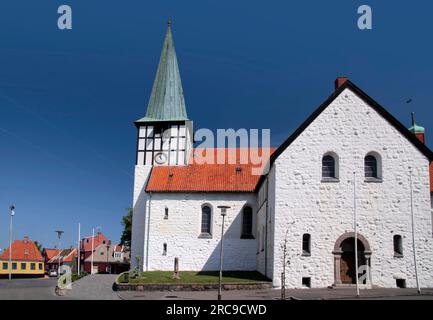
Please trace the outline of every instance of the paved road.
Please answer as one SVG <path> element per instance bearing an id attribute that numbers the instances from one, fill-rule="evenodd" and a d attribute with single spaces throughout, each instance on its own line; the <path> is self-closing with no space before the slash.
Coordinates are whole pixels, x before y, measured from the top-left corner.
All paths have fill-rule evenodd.
<path id="1" fill-rule="evenodd" d="M 119 297 L 116 292 L 112 290 L 113 284 L 117 275 L 101 274 L 95 274 L 93 275 L 89 275 L 80 279 L 72 284 L 72 289 L 66 291 L 64 298 L 78 300 L 119 300 Z"/>
<path id="2" fill-rule="evenodd" d="M 48 279 L 42 278 L 43 279 L 37 278 L 39 279 L 13 279 L 10 281 L 7 279 L 0 279 L 0 300 L 44 300 L 63 299 L 55 294 L 54 289 L 58 280 L 52 278 Z"/>
<path id="3" fill-rule="evenodd" d="M 0 300 L 19 300 L 23 299 L 38 300 L 62 300 L 66 299 L 81 300 L 116 300 L 120 299 L 129 300 L 155 300 L 159 299 L 168 300 L 176 300 L 180 299 L 191 300 L 215 300 L 217 296 L 217 291 L 170 292 L 151 292 L 123 291 L 115 292 L 111 289 L 117 275 L 107 275 L 98 274 L 87 276 L 73 283 L 72 290 L 68 290 L 65 296 L 61 297 L 55 295 L 54 290 L 57 279 L 14 279 L 10 281 L 6 279 L 0 279 Z M 423 289 L 423 295 L 419 297 L 415 289 L 383 289 L 361 290 L 359 298 L 355 298 L 355 289 L 340 288 L 342 289 L 318 289 L 286 290 L 286 298 L 305 299 L 327 299 L 331 300 L 342 299 L 378 299 L 405 300 L 424 299 L 433 300 L 433 289 Z M 273 290 L 252 290 L 238 291 L 236 290 L 223 292 L 223 300 L 278 299 L 280 296 L 280 290 L 275 289 Z"/>

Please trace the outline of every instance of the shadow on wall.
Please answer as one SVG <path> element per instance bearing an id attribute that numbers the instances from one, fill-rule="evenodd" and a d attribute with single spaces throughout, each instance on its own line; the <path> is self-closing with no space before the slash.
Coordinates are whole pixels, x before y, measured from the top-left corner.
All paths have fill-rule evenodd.
<path id="1" fill-rule="evenodd" d="M 238 271 L 256 271 L 257 269 L 256 261 L 257 239 L 241 239 L 242 215 L 243 208 L 238 212 L 237 212 L 234 219 L 228 228 L 225 228 L 224 232 L 223 263 L 223 270 Z M 220 269 L 220 260 L 221 240 L 220 239 L 200 271 L 216 271 Z M 213 229 L 213 236 L 221 236 L 221 228 L 218 230 Z M 220 214 L 220 212 L 214 211 L 214 214 Z M 227 223 L 227 219 L 225 219 L 225 224 Z"/>

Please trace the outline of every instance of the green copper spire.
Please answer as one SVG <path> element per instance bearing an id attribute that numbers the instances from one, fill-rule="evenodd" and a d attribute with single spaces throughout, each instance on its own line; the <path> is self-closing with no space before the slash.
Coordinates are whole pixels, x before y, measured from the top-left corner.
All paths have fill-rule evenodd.
<path id="1" fill-rule="evenodd" d="M 186 110 L 181 81 L 171 30 L 171 22 L 169 18 L 168 23 L 168 27 L 164 42 L 159 64 L 154 82 L 145 117 L 136 122 L 162 121 L 177 121 L 188 120 Z"/>
<path id="2" fill-rule="evenodd" d="M 425 128 L 417 125 L 415 121 L 415 115 L 413 111 L 412 114 L 412 126 L 408 130 L 415 134 L 418 133 L 425 133 Z"/>

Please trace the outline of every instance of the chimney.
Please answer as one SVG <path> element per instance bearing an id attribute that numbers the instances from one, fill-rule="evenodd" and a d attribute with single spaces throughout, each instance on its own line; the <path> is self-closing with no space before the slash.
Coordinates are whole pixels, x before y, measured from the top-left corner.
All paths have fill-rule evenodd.
<path id="1" fill-rule="evenodd" d="M 421 142 L 425 144 L 425 131 L 424 127 L 418 126 L 415 121 L 415 113 L 413 112 L 411 113 L 412 117 L 412 125 L 409 129 Z"/>
<path id="2" fill-rule="evenodd" d="M 345 83 L 348 79 L 347 77 L 341 76 L 339 77 L 337 77 L 335 81 L 335 90 L 336 90 Z"/>

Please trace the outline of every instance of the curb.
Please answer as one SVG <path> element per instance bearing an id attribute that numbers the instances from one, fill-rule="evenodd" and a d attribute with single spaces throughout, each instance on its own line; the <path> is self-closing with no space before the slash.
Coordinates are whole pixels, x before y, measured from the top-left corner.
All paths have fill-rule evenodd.
<path id="1" fill-rule="evenodd" d="M 198 291 L 217 290 L 219 286 L 218 284 L 120 284 L 115 282 L 113 285 L 113 290 L 116 291 Z M 272 289 L 272 283 L 264 282 L 259 282 L 255 283 L 226 283 L 222 285 L 223 290 L 251 290 Z"/>

